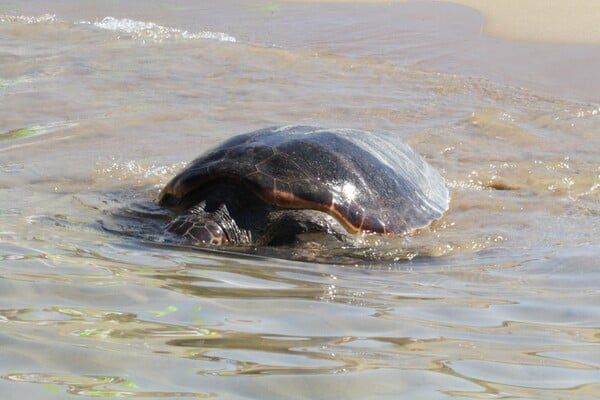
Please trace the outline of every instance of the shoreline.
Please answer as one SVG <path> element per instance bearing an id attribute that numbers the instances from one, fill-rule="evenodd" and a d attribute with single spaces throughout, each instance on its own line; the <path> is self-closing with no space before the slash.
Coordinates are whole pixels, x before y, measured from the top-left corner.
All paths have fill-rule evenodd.
<path id="1" fill-rule="evenodd" d="M 484 32 L 498 38 L 510 40 L 554 44 L 577 44 L 600 45 L 600 2 L 587 0 L 574 0 L 567 2 L 559 0 L 497 0 L 484 2 L 479 0 L 440 0 L 439 3 L 453 3 L 473 9 L 480 13 L 484 19 Z M 281 0 L 290 3 L 346 3 L 350 4 L 369 3 L 409 3 L 414 1 L 406 0 Z"/>

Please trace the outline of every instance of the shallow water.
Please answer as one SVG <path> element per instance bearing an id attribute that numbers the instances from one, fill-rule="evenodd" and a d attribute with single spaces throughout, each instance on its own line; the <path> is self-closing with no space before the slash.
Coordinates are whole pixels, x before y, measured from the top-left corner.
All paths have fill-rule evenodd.
<path id="1" fill-rule="evenodd" d="M 68 1 L 47 3 L 10 1 L 0 6 L 0 375 L 1 398 L 55 399 L 68 397 L 259 398 L 448 398 L 591 399 L 600 397 L 600 239 L 600 108 L 597 47 L 505 42 L 480 34 L 481 18 L 471 9 L 438 3 L 378 4 L 298 4 L 231 1 L 205 5 L 99 1 L 83 9 Z M 148 214 L 161 213 L 152 204 L 160 188 L 188 161 L 226 137 L 262 127 L 290 123 L 390 131 L 402 137 L 444 175 L 452 196 L 449 213 L 429 230 L 364 253 L 352 264 L 302 262 L 261 255 L 240 255 L 163 246 L 129 235 L 114 234 L 137 229 Z M 518 54 L 534 54 L 532 63 L 513 64 Z"/>

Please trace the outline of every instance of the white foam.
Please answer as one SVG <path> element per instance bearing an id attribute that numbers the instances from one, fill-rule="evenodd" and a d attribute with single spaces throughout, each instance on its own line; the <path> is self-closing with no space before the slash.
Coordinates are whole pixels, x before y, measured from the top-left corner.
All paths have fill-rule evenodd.
<path id="1" fill-rule="evenodd" d="M 4 15 L 0 15 L 0 23 L 17 23 L 28 24 L 49 23 L 53 23 L 57 21 L 56 16 L 57 15 L 46 14 L 39 16 L 22 16 Z"/>
<path id="2" fill-rule="evenodd" d="M 210 39 L 228 42 L 236 42 L 237 38 L 222 32 L 202 31 L 194 33 L 175 28 L 162 26 L 152 22 L 139 21 L 126 18 L 120 19 L 108 16 L 99 21 L 92 22 L 86 21 L 81 21 L 80 24 L 89 24 L 98 28 L 118 32 L 126 33 L 138 38 L 155 42 L 161 42 L 165 40 L 170 40 L 185 39 L 189 40 L 200 39 Z"/>
<path id="3" fill-rule="evenodd" d="M 161 42 L 167 40 L 186 40 L 209 39 L 227 42 L 237 42 L 236 38 L 224 32 L 214 32 L 210 31 L 190 32 L 175 28 L 162 26 L 152 22 L 139 21 L 126 18 L 119 19 L 109 16 L 99 21 L 80 21 L 75 24 L 92 25 L 98 28 L 128 34 L 136 38 L 147 40 L 154 42 Z M 0 14 L 0 23 L 40 24 L 41 23 L 53 23 L 60 22 L 55 15 L 50 14 L 46 14 L 38 16 L 30 16 L 8 15 Z"/>

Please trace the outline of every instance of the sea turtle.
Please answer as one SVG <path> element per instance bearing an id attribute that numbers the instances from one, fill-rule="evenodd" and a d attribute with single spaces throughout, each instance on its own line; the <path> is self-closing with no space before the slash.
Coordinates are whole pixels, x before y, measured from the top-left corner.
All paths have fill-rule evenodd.
<path id="1" fill-rule="evenodd" d="M 448 208 L 449 196 L 443 178 L 405 143 L 390 134 L 369 132 L 350 129 L 325 129 L 307 126 L 284 126 L 267 128 L 233 137 L 197 158 L 167 184 L 159 195 L 159 204 L 173 209 L 178 214 L 166 229 L 191 244 L 210 245 L 262 246 L 293 243 L 300 233 L 326 232 L 343 241 L 362 233 L 393 235 L 406 235 L 439 219 Z"/>

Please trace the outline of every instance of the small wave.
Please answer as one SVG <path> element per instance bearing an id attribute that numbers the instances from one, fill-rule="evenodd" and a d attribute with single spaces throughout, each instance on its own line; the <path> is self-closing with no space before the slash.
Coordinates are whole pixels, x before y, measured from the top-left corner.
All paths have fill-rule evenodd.
<path id="1" fill-rule="evenodd" d="M 165 40 L 170 40 L 185 39 L 189 40 L 200 39 L 210 39 L 228 42 L 236 42 L 237 38 L 222 32 L 202 31 L 193 33 L 175 28 L 162 26 L 152 22 L 138 21 L 126 18 L 120 19 L 108 16 L 100 21 L 91 22 L 87 21 L 80 21 L 79 24 L 87 24 L 95 26 L 95 27 L 112 31 L 126 33 L 140 39 L 156 42 L 161 42 Z"/>
<path id="2" fill-rule="evenodd" d="M 56 16 L 57 15 L 46 14 L 39 16 L 24 16 L 4 15 L 0 15 L 0 23 L 17 23 L 28 24 L 49 23 L 53 23 L 57 21 Z"/>

